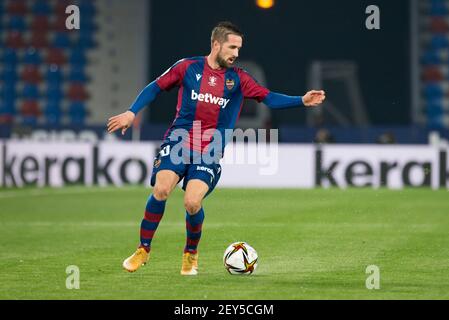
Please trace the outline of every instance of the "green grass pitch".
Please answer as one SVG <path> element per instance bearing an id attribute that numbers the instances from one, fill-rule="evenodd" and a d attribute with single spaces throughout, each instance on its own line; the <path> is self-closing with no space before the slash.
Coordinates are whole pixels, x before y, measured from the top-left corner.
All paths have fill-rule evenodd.
<path id="1" fill-rule="evenodd" d="M 397 191 L 364 189 L 296 190 L 218 189 L 204 201 L 206 217 L 199 249 L 200 274 L 196 277 L 184 277 L 179 274 L 185 237 L 185 228 L 182 190 L 176 190 L 168 202 L 165 214 L 153 241 L 152 253 L 149 263 L 135 273 L 128 273 L 121 268 L 122 260 L 131 254 L 138 243 L 140 223 L 147 197 L 152 190 L 138 187 L 112 188 L 74 188 L 42 189 L 0 190 L 0 299 L 276 299 L 449 299 L 449 192 L 445 190 L 435 191 L 422 189 Z M 260 262 L 255 274 L 248 276 L 230 276 L 222 266 L 222 256 L 226 247 L 234 241 L 246 241 L 258 251 Z M 380 271 L 380 290 L 368 290 L 365 285 L 368 275 L 365 268 L 370 265 L 377 265 Z M 66 267 L 70 265 L 77 265 L 80 271 L 80 289 L 66 289 Z"/>

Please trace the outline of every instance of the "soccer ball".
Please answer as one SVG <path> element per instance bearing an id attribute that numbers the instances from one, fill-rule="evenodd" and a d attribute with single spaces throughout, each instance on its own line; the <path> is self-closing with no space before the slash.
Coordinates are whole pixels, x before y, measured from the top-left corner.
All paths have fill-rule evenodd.
<path id="1" fill-rule="evenodd" d="M 237 275 L 249 275 L 253 273 L 257 267 L 258 263 L 258 255 L 255 249 L 249 245 L 245 242 L 236 242 L 232 244 L 225 250 L 223 258 L 224 265 L 227 270 L 230 274 Z"/>

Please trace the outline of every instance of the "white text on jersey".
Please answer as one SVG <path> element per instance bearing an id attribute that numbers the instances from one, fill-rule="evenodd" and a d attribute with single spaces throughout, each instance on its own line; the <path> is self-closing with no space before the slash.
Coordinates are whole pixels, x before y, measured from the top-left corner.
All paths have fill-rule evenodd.
<path id="1" fill-rule="evenodd" d="M 229 103 L 230 99 L 226 99 L 214 96 L 214 95 L 208 93 L 204 94 L 199 94 L 192 90 L 191 95 L 191 99 L 195 101 L 196 100 L 217 105 L 224 109 L 228 103 Z"/>

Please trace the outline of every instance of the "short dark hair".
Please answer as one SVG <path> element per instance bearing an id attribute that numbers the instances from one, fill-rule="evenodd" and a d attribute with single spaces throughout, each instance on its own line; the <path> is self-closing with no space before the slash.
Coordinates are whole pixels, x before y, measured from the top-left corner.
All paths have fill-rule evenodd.
<path id="1" fill-rule="evenodd" d="M 232 23 L 233 22 L 226 21 L 222 21 L 217 24 L 212 31 L 211 38 L 211 46 L 216 39 L 219 43 L 223 43 L 226 42 L 229 34 L 233 34 L 239 36 L 243 38 L 244 36 L 239 27 Z"/>

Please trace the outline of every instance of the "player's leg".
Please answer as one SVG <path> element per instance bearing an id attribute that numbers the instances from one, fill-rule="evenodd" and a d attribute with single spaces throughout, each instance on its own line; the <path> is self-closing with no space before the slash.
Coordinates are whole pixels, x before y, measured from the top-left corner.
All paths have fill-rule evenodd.
<path id="1" fill-rule="evenodd" d="M 145 209 L 144 217 L 141 223 L 140 236 L 140 248 L 144 248 L 149 253 L 151 246 L 151 242 L 158 226 L 164 214 L 166 202 L 170 194 L 176 186 L 179 181 L 179 176 L 174 171 L 168 170 L 162 170 L 157 172 L 155 185 L 154 186 L 153 192 L 148 199 Z"/>
<path id="2" fill-rule="evenodd" d="M 221 168 L 219 164 L 206 164 L 202 163 L 201 165 L 193 165 L 189 166 L 185 176 L 183 188 L 185 192 L 184 202 L 186 211 L 186 245 L 184 250 L 181 274 L 186 275 L 196 275 L 198 272 L 198 244 L 201 238 L 202 227 L 205 215 L 202 205 L 203 199 L 209 195 L 213 191 L 219 180 L 221 175 Z"/>
<path id="3" fill-rule="evenodd" d="M 123 266 L 128 272 L 133 272 L 148 262 L 151 243 L 158 226 L 164 214 L 166 201 L 172 191 L 176 186 L 180 178 L 174 171 L 168 170 L 162 170 L 157 172 L 155 179 L 155 183 L 153 192 L 148 199 L 145 209 L 144 217 L 141 223 L 140 232 L 140 245 L 134 254 L 124 260 Z"/>
<path id="4" fill-rule="evenodd" d="M 148 199 L 145 209 L 144 217 L 141 223 L 140 234 L 140 245 L 134 254 L 129 257 L 123 262 L 123 266 L 126 270 L 131 272 L 135 271 L 148 261 L 152 240 L 158 226 L 164 214 L 166 201 L 172 191 L 183 176 L 186 169 L 186 165 L 182 163 L 176 164 L 172 162 L 170 154 L 171 150 L 171 145 L 162 145 L 160 151 L 155 158 L 153 164 L 153 170 L 151 178 L 151 185 L 154 187 L 153 192 Z"/>
<path id="5" fill-rule="evenodd" d="M 197 249 L 201 236 L 202 226 L 204 219 L 204 211 L 202 207 L 202 202 L 209 190 L 208 184 L 198 179 L 192 179 L 194 180 L 189 180 L 185 189 L 184 203 L 186 211 L 186 244 L 184 250 L 182 267 L 181 272 L 182 275 L 196 275 L 198 272 L 198 256 Z"/>
<path id="6" fill-rule="evenodd" d="M 202 202 L 205 196 L 209 190 L 209 186 L 203 181 L 194 179 L 188 182 L 185 194 L 184 200 L 184 204 L 186 211 L 186 226 L 187 236 L 186 245 L 184 249 L 184 252 L 196 253 L 199 241 L 201 236 L 202 224 L 204 220 L 204 210 L 202 207 Z"/>

